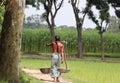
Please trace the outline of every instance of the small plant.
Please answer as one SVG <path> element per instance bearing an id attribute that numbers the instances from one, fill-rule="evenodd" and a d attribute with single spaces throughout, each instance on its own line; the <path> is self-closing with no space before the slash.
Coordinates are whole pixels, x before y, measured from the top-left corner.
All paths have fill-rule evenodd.
<path id="1" fill-rule="evenodd" d="M 26 76 L 21 70 L 19 76 L 20 83 L 31 83 L 31 79 L 30 78 L 26 78 Z"/>

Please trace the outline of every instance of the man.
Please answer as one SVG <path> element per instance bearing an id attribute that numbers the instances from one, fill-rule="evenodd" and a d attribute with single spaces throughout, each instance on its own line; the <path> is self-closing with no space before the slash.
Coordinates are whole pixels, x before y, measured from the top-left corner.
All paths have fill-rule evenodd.
<path id="1" fill-rule="evenodd" d="M 58 68 L 60 68 L 60 64 L 64 62 L 65 57 L 64 50 L 64 46 L 60 41 L 60 36 L 55 36 L 55 41 L 51 43 L 47 44 L 47 46 L 52 46 L 52 51 L 53 51 L 51 63 L 51 77 L 54 78 L 54 82 L 59 82 L 59 77 L 61 73 L 58 71 Z"/>

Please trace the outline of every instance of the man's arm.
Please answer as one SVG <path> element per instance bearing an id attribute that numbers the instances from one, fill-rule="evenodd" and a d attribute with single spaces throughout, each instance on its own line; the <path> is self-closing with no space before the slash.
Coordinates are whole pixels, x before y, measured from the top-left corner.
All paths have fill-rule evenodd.
<path id="1" fill-rule="evenodd" d="M 47 43 L 46 46 L 51 46 L 53 44 L 51 43 Z"/>

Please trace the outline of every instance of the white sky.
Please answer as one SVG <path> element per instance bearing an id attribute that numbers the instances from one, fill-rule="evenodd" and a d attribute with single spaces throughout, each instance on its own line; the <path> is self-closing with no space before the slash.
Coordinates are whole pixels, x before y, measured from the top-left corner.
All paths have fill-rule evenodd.
<path id="1" fill-rule="evenodd" d="M 62 7 L 58 12 L 56 16 L 55 21 L 56 26 L 66 25 L 69 26 L 75 26 L 76 24 L 75 25 L 75 20 L 73 10 L 70 4 L 70 3 L 67 2 L 67 0 L 65 0 L 63 6 Z M 30 6 L 28 6 L 30 7 L 25 9 L 25 14 L 26 16 L 30 16 L 34 14 L 41 14 L 45 11 L 44 10 L 42 6 L 40 10 L 36 10 L 36 8 L 34 8 Z M 87 18 L 89 17 L 86 17 L 84 22 L 83 27 L 88 28 L 93 27 L 94 29 L 95 25 L 90 19 Z M 80 2 L 80 9 L 84 8 L 85 4 L 85 0 L 80 0 L 83 2 Z M 113 8 L 110 8 L 110 13 L 111 15 L 115 15 L 114 10 Z M 96 8 L 92 8 L 94 9 L 94 13 L 96 13 L 96 16 L 98 16 L 98 14 L 96 10 L 95 9 Z"/>

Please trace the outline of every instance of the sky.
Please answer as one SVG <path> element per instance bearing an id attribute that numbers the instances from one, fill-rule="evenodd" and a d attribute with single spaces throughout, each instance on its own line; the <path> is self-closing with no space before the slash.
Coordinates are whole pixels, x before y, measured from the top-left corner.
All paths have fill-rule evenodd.
<path id="1" fill-rule="evenodd" d="M 76 24 L 74 16 L 73 10 L 71 6 L 67 1 L 68 0 L 65 0 L 64 3 L 61 8 L 58 12 L 56 16 L 55 21 L 56 26 L 60 26 L 64 25 L 71 26 L 76 26 Z M 29 16 L 36 14 L 40 14 L 41 15 L 44 11 L 44 9 L 42 5 L 41 4 L 40 10 L 36 10 L 36 8 L 31 7 L 33 6 L 28 6 L 28 8 L 25 8 L 25 13 L 26 17 Z M 93 27 L 93 29 L 96 25 L 87 17 L 86 17 L 84 22 L 83 27 L 88 28 L 92 27 L 91 28 Z M 83 2 L 80 2 L 80 10 L 85 7 L 85 3 L 86 5 L 85 0 L 80 0 Z M 113 8 L 110 8 L 110 13 L 111 15 L 115 15 L 114 10 Z M 94 12 L 97 17 L 98 17 L 98 11 L 94 9 L 96 8 L 93 7 Z"/>

